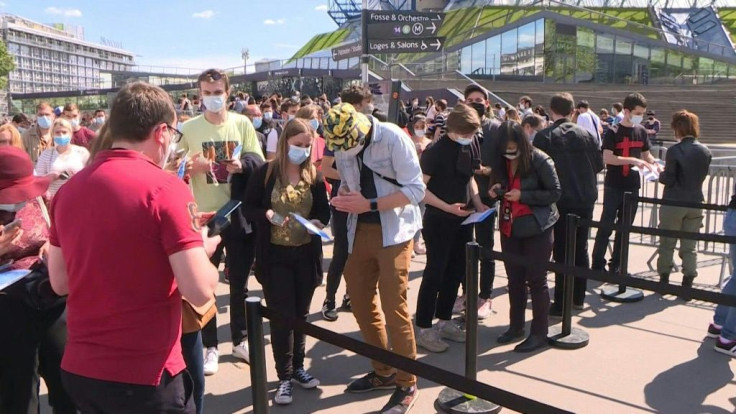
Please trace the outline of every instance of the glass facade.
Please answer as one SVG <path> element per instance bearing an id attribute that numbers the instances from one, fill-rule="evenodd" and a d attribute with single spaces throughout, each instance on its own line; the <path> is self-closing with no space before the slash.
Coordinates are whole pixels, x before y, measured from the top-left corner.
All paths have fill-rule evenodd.
<path id="1" fill-rule="evenodd" d="M 459 58 L 460 70 L 467 75 L 498 77 L 502 79 L 516 79 L 543 80 L 550 83 L 658 84 L 697 84 L 710 83 L 724 79 L 736 79 L 736 65 L 718 60 L 689 54 L 679 50 L 640 43 L 628 37 L 598 32 L 588 28 L 560 23 L 550 19 L 540 19 L 461 48 Z"/>

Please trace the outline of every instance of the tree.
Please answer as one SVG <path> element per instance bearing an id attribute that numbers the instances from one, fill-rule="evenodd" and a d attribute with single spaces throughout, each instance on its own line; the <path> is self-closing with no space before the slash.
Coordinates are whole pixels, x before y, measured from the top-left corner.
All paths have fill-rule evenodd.
<path id="1" fill-rule="evenodd" d="M 12 55 L 8 51 L 4 42 L 0 40 L 0 89 L 4 89 L 7 85 L 8 79 L 8 74 L 15 69 L 16 65 Z"/>

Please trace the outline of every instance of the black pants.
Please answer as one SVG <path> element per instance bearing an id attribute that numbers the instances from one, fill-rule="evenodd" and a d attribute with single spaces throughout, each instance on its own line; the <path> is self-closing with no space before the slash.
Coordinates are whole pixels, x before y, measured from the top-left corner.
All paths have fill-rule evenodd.
<path id="1" fill-rule="evenodd" d="M 639 189 L 630 189 L 626 190 L 610 187 L 604 187 L 604 193 L 603 208 L 600 219 L 601 224 L 623 224 L 630 225 L 633 223 L 637 209 L 637 203 L 632 203 L 631 210 L 631 221 L 628 223 L 623 223 L 623 198 L 625 192 L 631 192 L 636 195 Z M 605 254 L 612 231 L 610 230 L 599 228 L 596 235 L 592 256 L 592 269 L 597 270 L 602 270 L 605 265 Z M 609 271 L 614 271 L 621 268 L 620 259 L 621 234 L 616 232 L 611 260 L 609 262 Z"/>
<path id="2" fill-rule="evenodd" d="M 172 377 L 165 369 L 159 386 L 151 386 L 123 383 L 94 379 L 73 374 L 62 370 L 62 378 L 64 386 L 77 404 L 81 414 L 169 414 L 177 413 L 195 414 L 196 410 L 192 394 L 192 380 L 186 370 Z"/>
<path id="3" fill-rule="evenodd" d="M 263 285 L 267 306 L 285 318 L 306 320 L 310 305 L 317 283 L 318 278 L 315 271 L 314 249 L 310 244 L 297 247 L 287 247 L 270 244 L 268 262 L 269 269 L 265 272 L 268 276 Z M 304 366 L 306 336 L 302 333 L 295 331 L 284 321 L 277 318 L 270 322 L 271 330 L 272 348 L 279 380 L 290 380 L 294 371 Z"/>
<path id="4" fill-rule="evenodd" d="M 476 242 L 481 246 L 480 275 L 480 284 L 479 297 L 483 299 L 490 299 L 492 294 L 493 284 L 495 277 L 495 261 L 489 256 L 494 247 L 495 242 L 494 237 L 494 227 L 497 214 L 493 213 L 484 221 L 475 224 L 475 234 Z M 493 207 L 495 203 L 484 201 L 484 204 Z M 465 292 L 465 278 L 463 275 L 462 283 Z"/>
<path id="5" fill-rule="evenodd" d="M 427 262 L 423 275 L 417 300 L 416 323 L 420 328 L 430 328 L 434 317 L 444 320 L 450 320 L 452 316 L 452 310 L 460 284 L 465 274 L 465 244 L 472 240 L 473 227 L 469 225 L 461 225 L 463 218 L 457 217 L 449 217 L 439 214 L 428 213 L 424 216 L 422 233 L 427 251 Z"/>
<path id="6" fill-rule="evenodd" d="M 18 300 L 0 294 L 0 332 L 4 333 L 0 341 L 0 413 L 25 414 L 37 414 L 39 409 L 39 400 L 38 396 L 40 377 L 43 377 L 49 391 L 49 402 L 56 414 L 76 413 L 76 407 L 62 385 L 60 373 L 60 367 L 67 336 L 65 307 L 61 306 L 47 311 L 39 312 L 28 307 Z"/>
<path id="7" fill-rule="evenodd" d="M 204 414 L 203 406 L 205 386 L 205 382 L 203 354 L 203 347 L 200 330 L 195 332 L 182 334 L 181 341 L 182 353 L 193 384 L 193 392 L 192 397 L 194 401 L 196 409 L 196 414 Z"/>
<path id="8" fill-rule="evenodd" d="M 568 243 L 566 228 L 568 214 L 573 214 L 585 219 L 592 219 L 594 206 L 589 207 L 575 208 L 569 208 L 559 207 L 560 217 L 554 227 L 554 240 L 553 257 L 556 263 L 565 264 L 565 250 Z M 589 226 L 578 226 L 576 233 L 575 256 L 575 266 L 587 269 L 590 267 L 590 263 L 588 253 L 588 242 Z M 578 305 L 583 305 L 587 286 L 587 279 L 576 277 L 573 284 L 573 304 Z M 564 288 L 564 274 L 560 273 L 555 273 L 554 305 L 560 309 L 562 308 Z"/>
<path id="9" fill-rule="evenodd" d="M 525 320 L 525 312 L 527 301 L 527 285 L 531 294 L 532 303 L 533 319 L 531 326 L 531 336 L 546 337 L 548 332 L 548 315 L 550 301 L 546 276 L 545 264 L 549 261 L 553 245 L 553 229 L 550 228 L 538 235 L 525 238 L 501 237 L 502 252 L 524 256 L 529 263 L 538 265 L 528 267 L 510 262 L 506 262 L 510 307 L 510 329 L 515 330 L 520 330 L 524 328 Z"/>
<path id="10" fill-rule="evenodd" d="M 331 206 L 331 226 L 334 239 L 333 252 L 333 256 L 329 266 L 327 274 L 326 299 L 334 302 L 343 272 L 348 256 L 347 221 L 349 213 L 341 212 Z"/>
<path id="11" fill-rule="evenodd" d="M 230 327 L 233 345 L 239 345 L 246 336 L 245 306 L 244 301 L 247 295 L 247 283 L 249 274 L 255 258 L 255 233 L 247 234 L 241 229 L 234 226 L 229 226 L 222 233 L 222 240 L 211 260 L 215 267 L 219 265 L 224 247 L 227 251 L 226 263 L 229 273 L 230 305 L 231 318 Z M 217 314 L 205 326 L 202 330 L 202 340 L 205 348 L 217 347 L 218 343 L 217 332 Z"/>

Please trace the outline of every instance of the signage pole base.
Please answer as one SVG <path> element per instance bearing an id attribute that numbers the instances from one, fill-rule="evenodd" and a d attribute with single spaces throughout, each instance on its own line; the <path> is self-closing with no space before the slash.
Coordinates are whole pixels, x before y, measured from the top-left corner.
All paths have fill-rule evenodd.
<path id="1" fill-rule="evenodd" d="M 601 297 L 607 300 L 620 303 L 631 303 L 641 301 L 644 297 L 643 293 L 639 290 L 626 287 L 622 289 L 618 286 L 609 286 L 601 288 Z"/>
<path id="2" fill-rule="evenodd" d="M 502 407 L 494 403 L 470 396 L 449 388 L 443 388 L 435 402 L 435 406 L 438 410 L 446 413 L 457 414 L 471 413 L 480 414 L 494 414 L 499 412 Z"/>
<path id="3" fill-rule="evenodd" d="M 549 327 L 548 341 L 551 346 L 562 349 L 577 349 L 585 347 L 589 344 L 589 337 L 588 333 L 578 328 L 571 328 L 570 334 L 564 335 L 562 331 L 562 325 Z"/>

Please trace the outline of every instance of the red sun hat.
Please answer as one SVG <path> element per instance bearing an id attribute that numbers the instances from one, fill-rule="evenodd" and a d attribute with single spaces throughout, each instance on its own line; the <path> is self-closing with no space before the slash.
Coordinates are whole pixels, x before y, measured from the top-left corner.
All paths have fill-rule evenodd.
<path id="1" fill-rule="evenodd" d="M 34 176 L 34 165 L 26 152 L 18 148 L 10 146 L 4 146 L 0 148 L 0 204 L 14 204 L 28 201 L 45 193 L 53 180 L 54 176 Z"/>

